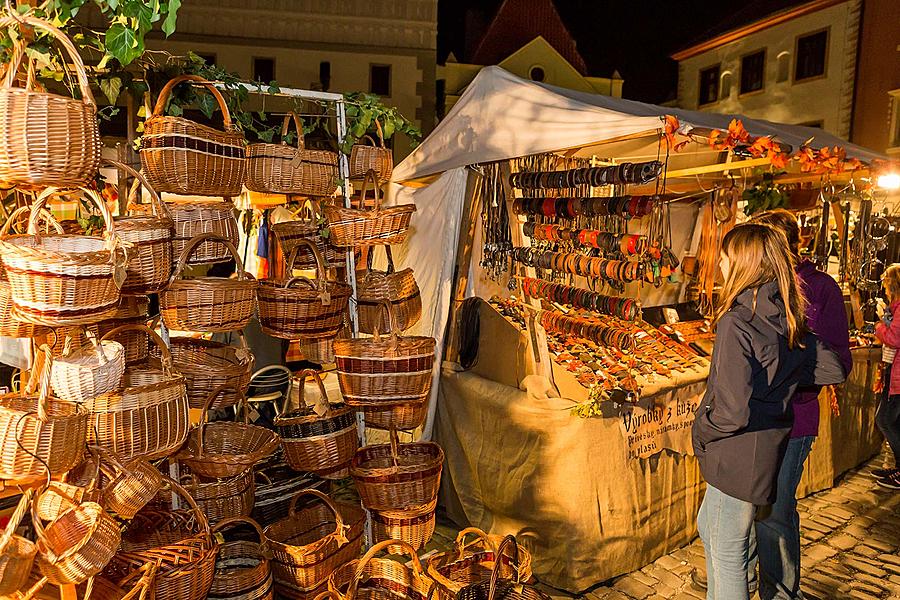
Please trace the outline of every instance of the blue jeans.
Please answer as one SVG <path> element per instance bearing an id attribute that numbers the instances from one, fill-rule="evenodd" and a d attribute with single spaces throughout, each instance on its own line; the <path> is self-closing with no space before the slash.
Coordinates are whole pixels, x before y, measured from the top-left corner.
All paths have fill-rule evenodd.
<path id="1" fill-rule="evenodd" d="M 780 469 L 777 482 L 777 497 L 767 517 L 756 522 L 755 543 L 751 545 L 750 570 L 754 570 L 758 559 L 760 571 L 759 591 L 761 600 L 799 600 L 804 597 L 800 589 L 800 562 L 801 556 L 800 533 L 800 522 L 797 506 L 796 494 L 805 462 L 811 450 L 815 437 L 790 438 Z"/>
<path id="2" fill-rule="evenodd" d="M 751 535 L 756 508 L 754 504 L 730 496 L 707 484 L 706 492 L 698 514 L 698 530 L 705 549 L 707 572 L 707 600 L 749 600 L 748 570 Z"/>

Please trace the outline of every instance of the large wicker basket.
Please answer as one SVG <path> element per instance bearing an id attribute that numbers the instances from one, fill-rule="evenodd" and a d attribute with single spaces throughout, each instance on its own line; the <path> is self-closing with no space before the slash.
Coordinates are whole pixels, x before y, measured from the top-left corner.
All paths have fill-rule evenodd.
<path id="1" fill-rule="evenodd" d="M 103 165 L 121 170 L 131 175 L 150 192 L 152 214 L 132 214 L 115 218 L 116 232 L 119 237 L 132 245 L 126 272 L 126 278 L 122 288 L 122 293 L 147 295 L 159 292 L 168 282 L 171 276 L 173 261 L 172 239 L 174 234 L 174 221 L 166 206 L 160 199 L 158 194 L 151 188 L 143 175 L 132 167 L 118 161 L 104 160 Z"/>
<path id="2" fill-rule="evenodd" d="M 50 199 L 66 192 L 49 187 L 41 193 L 33 206 L 29 220 L 29 235 L 9 235 L 0 240 L 0 253 L 11 286 L 14 316 L 18 319 L 52 327 L 93 323 L 111 317 L 115 312 L 120 299 L 119 283 L 125 279 L 126 253 L 115 231 L 115 226 L 106 204 L 95 191 L 87 189 L 80 190 L 99 210 L 106 224 L 106 231 L 103 237 L 80 235 L 43 235 L 38 230 L 37 222 L 44 207 Z"/>
<path id="3" fill-rule="evenodd" d="M 217 479 L 206 479 L 202 480 L 192 473 L 188 472 L 184 474 L 183 485 L 195 500 L 210 522 L 214 524 L 225 519 L 236 517 L 246 517 L 251 514 L 254 506 L 255 488 L 255 481 L 253 469 L 249 469 L 233 476 Z"/>
<path id="4" fill-rule="evenodd" d="M 372 145 L 362 143 L 353 145 L 349 159 L 349 173 L 351 178 L 362 178 L 370 171 L 374 171 L 378 180 L 384 182 L 389 181 L 393 170 L 393 154 L 391 149 L 385 147 L 384 142 L 383 130 L 378 120 L 375 121 L 378 138 L 377 145 L 372 137 L 367 135 L 363 137 L 363 142 L 368 142 Z"/>
<path id="5" fill-rule="evenodd" d="M 285 115 L 281 132 L 281 144 L 261 143 L 252 144 L 247 147 L 247 167 L 248 171 L 246 185 L 249 190 L 262 193 L 300 195 L 330 195 L 336 187 L 337 165 L 337 155 L 332 156 L 321 151 L 307 151 L 304 146 L 303 126 L 298 116 L 293 113 Z M 297 132 L 297 146 L 291 146 L 285 140 L 292 119 Z"/>
<path id="6" fill-rule="evenodd" d="M 274 584 L 271 571 L 267 541 L 263 530 L 256 521 L 245 517 L 236 517 L 221 521 L 211 529 L 215 533 L 242 523 L 253 528 L 258 536 L 258 542 L 241 539 L 221 543 L 216 565 L 216 573 L 208 597 L 211 600 L 271 600 L 274 592 Z"/>
<path id="7" fill-rule="evenodd" d="M 381 542 L 387 540 L 400 540 L 410 545 L 416 550 L 423 548 L 430 540 L 434 532 L 436 520 L 437 497 L 429 503 L 419 507 L 403 510 L 371 511 L 374 542 Z M 398 553 L 399 546 L 388 546 L 388 551 L 392 553 Z"/>
<path id="8" fill-rule="evenodd" d="M 371 334 L 377 329 L 381 331 L 392 331 L 386 314 L 381 305 L 385 301 L 391 303 L 393 316 L 397 329 L 404 331 L 416 324 L 421 316 L 422 304 L 419 289 L 412 269 L 407 268 L 397 272 L 394 265 L 392 253 L 390 246 L 385 246 L 388 262 L 386 271 L 379 271 L 371 269 L 372 256 L 370 252 L 366 271 L 358 279 L 358 302 L 359 328 L 361 332 Z"/>
<path id="9" fill-rule="evenodd" d="M 126 369 L 121 390 L 92 399 L 84 405 L 90 410 L 91 426 L 89 437 L 92 442 L 117 456 L 119 460 L 126 461 L 136 457 L 152 460 L 168 456 L 181 447 L 187 437 L 189 426 L 189 409 L 183 377 L 174 371 L 171 355 L 159 335 L 145 326 L 134 324 L 116 328 L 107 333 L 102 339 L 113 339 L 122 334 L 132 331 L 139 331 L 145 334 L 159 347 L 162 354 L 161 366 L 157 368 L 146 365 L 136 366 Z"/>
<path id="10" fill-rule="evenodd" d="M 327 205 L 324 210 L 330 232 L 330 241 L 336 246 L 340 247 L 401 244 L 406 238 L 412 215 L 416 210 L 416 206 L 412 204 L 382 208 L 377 178 L 373 170 L 366 174 L 360 196 L 361 205 L 365 204 L 366 189 L 371 184 L 375 194 L 375 204 L 372 210 L 348 208 Z"/>
<path id="11" fill-rule="evenodd" d="M 381 541 L 371 547 L 362 558 L 348 562 L 339 568 L 329 577 L 328 588 L 331 593 L 337 596 L 337 600 L 353 600 L 365 598 L 377 598 L 381 600 L 425 600 L 431 597 L 430 593 L 433 583 L 427 575 L 420 562 L 416 550 L 404 541 L 396 540 Z M 410 562 L 393 560 L 388 558 L 376 558 L 376 554 L 383 551 L 394 552 L 409 558 Z"/>
<path id="12" fill-rule="evenodd" d="M 313 242 L 323 257 L 327 268 L 342 268 L 346 257 L 346 251 L 336 248 L 323 235 L 314 213 L 311 219 L 300 219 L 276 223 L 272 225 L 271 230 L 280 246 L 285 257 L 289 257 L 296 248 L 298 253 L 292 268 L 308 270 L 317 268 L 317 263 L 314 255 L 307 246 L 298 244 L 300 240 L 305 239 Z"/>
<path id="13" fill-rule="evenodd" d="M 299 248 L 304 246 L 313 252 L 318 266 L 316 283 L 304 277 L 291 278 L 284 280 L 265 280 L 261 282 L 258 294 L 259 304 L 259 319 L 262 330 L 268 334 L 282 339 L 319 338 L 333 338 L 343 325 L 343 319 L 352 290 L 348 284 L 326 280 L 326 269 L 321 255 L 313 243 L 306 239 L 300 240 L 288 260 L 288 272 L 290 273 Z"/>
<path id="14" fill-rule="evenodd" d="M 3 84 L 0 88 L 0 164 L 0 180 L 4 188 L 13 186 L 43 188 L 48 186 L 75 187 L 87 184 L 96 174 L 99 165 L 101 148 L 95 102 L 80 53 L 64 33 L 47 22 L 31 16 L 8 15 L 0 19 L 0 29 L 5 31 L 10 27 L 34 28 L 47 33 L 61 44 L 65 52 L 64 67 L 69 64 L 74 65 L 74 77 L 81 95 L 80 99 L 69 98 L 39 90 L 30 68 L 25 87 L 15 87 L 20 65 L 26 57 L 25 31 L 20 32 L 19 42 L 13 45 L 10 63 L 6 66 Z"/>
<path id="15" fill-rule="evenodd" d="M 173 240 L 173 260 L 182 255 L 185 246 L 196 236 L 207 233 L 212 233 L 227 239 L 237 248 L 239 238 L 239 228 L 235 215 L 235 207 L 231 201 L 211 201 L 193 202 L 170 202 L 166 204 L 175 224 L 175 236 Z M 189 257 L 187 264 L 191 265 L 220 263 L 231 261 L 233 257 L 225 245 L 212 241 L 204 241 Z"/>
<path id="16" fill-rule="evenodd" d="M 304 490 L 297 493 L 292 499 L 288 517 L 266 527 L 265 533 L 273 553 L 272 568 L 278 594 L 286 597 L 312 600 L 327 584 L 328 578 L 335 569 L 358 556 L 362 543 L 365 513 L 358 505 L 333 502 L 328 496 L 317 490 Z M 298 498 L 311 495 L 322 501 L 298 510 L 296 506 Z"/>
<path id="17" fill-rule="evenodd" d="M 171 79 L 160 92 L 152 115 L 145 123 L 140 152 L 143 168 L 152 187 L 157 191 L 185 195 L 215 196 L 232 197 L 240 194 L 245 178 L 246 169 L 245 152 L 246 141 L 243 135 L 233 124 L 225 100 L 212 83 L 194 75 L 183 75 Z M 193 82 L 206 88 L 216 100 L 223 114 L 224 126 L 222 131 L 203 125 L 182 117 L 163 115 L 173 87 L 184 82 Z"/>
<path id="18" fill-rule="evenodd" d="M 237 251 L 230 241 L 214 234 L 201 234 L 189 242 L 180 256 L 169 286 L 160 295 L 160 312 L 167 327 L 177 330 L 218 333 L 243 329 L 251 319 L 255 307 L 258 283 L 244 268 Z M 182 274 L 193 251 L 204 241 L 213 241 L 223 244 L 234 258 L 237 268 L 237 278 L 207 277 L 182 278 Z"/>
<path id="19" fill-rule="evenodd" d="M 286 462 L 295 470 L 311 472 L 325 478 L 339 479 L 347 476 L 349 464 L 359 446 L 355 414 L 351 408 L 341 405 L 330 406 L 322 379 L 316 371 L 309 369 L 297 374 L 301 381 L 299 388 L 299 407 L 292 411 L 283 413 L 275 418 L 274 424 L 281 438 Z M 318 385 L 321 396 L 319 405 L 309 406 L 304 400 L 304 390 L 303 379 L 308 376 L 313 377 Z"/>

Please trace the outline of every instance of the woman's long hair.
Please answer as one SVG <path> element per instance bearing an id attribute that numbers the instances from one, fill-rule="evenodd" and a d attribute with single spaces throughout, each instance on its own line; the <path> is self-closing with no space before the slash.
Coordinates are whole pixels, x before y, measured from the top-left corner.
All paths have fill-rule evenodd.
<path id="1" fill-rule="evenodd" d="M 720 294 L 720 300 L 712 322 L 716 322 L 732 307 L 738 295 L 748 289 L 754 289 L 754 311 L 758 288 L 765 283 L 776 281 L 785 307 L 788 344 L 791 349 L 800 346 L 806 329 L 806 300 L 797 281 L 793 266 L 792 254 L 786 236 L 780 230 L 766 224 L 748 223 L 733 228 L 724 238 L 722 252 L 729 258 L 730 268 Z"/>
<path id="2" fill-rule="evenodd" d="M 884 271 L 882 278 L 887 297 L 889 304 L 900 299 L 900 264 L 893 264 Z"/>

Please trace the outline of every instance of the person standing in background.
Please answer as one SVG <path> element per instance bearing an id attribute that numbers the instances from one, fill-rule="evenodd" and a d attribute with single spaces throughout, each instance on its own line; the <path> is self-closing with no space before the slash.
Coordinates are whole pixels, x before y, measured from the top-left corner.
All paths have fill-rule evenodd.
<path id="1" fill-rule="evenodd" d="M 800 387 L 791 399 L 794 421 L 785 455 L 778 474 L 776 499 L 768 516 L 756 522 L 756 540 L 755 551 L 751 548 L 751 574 L 756 565 L 758 555 L 759 571 L 759 591 L 761 600 L 791 600 L 803 598 L 800 588 L 800 522 L 797 506 L 796 494 L 806 460 L 818 433 L 819 419 L 818 387 L 806 388 Z M 799 256 L 800 229 L 796 218 L 788 211 L 781 209 L 765 212 L 753 217 L 750 222 L 768 225 L 781 231 L 788 241 L 799 286 L 806 299 L 806 317 L 808 329 L 838 355 L 847 375 L 852 367 L 848 322 L 842 293 L 836 281 L 829 275 L 816 269 L 813 263 Z"/>
<path id="2" fill-rule="evenodd" d="M 886 439 L 894 457 L 894 468 L 877 470 L 872 473 L 878 478 L 877 484 L 887 489 L 900 490 L 900 367 L 897 363 L 898 355 L 897 349 L 900 345 L 900 264 L 893 264 L 885 270 L 882 280 L 882 285 L 890 304 L 882 316 L 882 321 L 876 325 L 875 335 L 884 345 L 883 354 L 891 359 L 891 363 L 886 365 L 883 379 L 884 390 L 876 416 L 876 423 Z"/>

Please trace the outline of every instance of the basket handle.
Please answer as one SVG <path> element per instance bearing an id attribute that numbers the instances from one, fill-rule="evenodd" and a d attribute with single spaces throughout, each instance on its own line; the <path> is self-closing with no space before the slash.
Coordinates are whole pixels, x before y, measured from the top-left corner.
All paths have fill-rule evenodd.
<path id="1" fill-rule="evenodd" d="M 27 488 L 23 493 L 14 511 L 10 517 L 7 525 L 0 539 L 0 554 L 4 553 L 21 521 L 28 509 L 30 505 L 33 492 L 33 488 Z"/>
<path id="2" fill-rule="evenodd" d="M 387 267 L 386 274 L 393 274 L 396 270 L 390 245 L 381 245 L 377 246 L 368 246 L 364 249 L 367 251 L 366 270 L 366 274 L 373 272 L 372 263 L 372 259 L 374 256 L 374 249 L 380 247 L 384 248 L 387 259 Z"/>
<path id="3" fill-rule="evenodd" d="M 379 306 L 384 310 L 387 317 L 388 328 L 390 329 L 390 336 L 392 340 L 396 340 L 401 332 L 395 319 L 394 318 L 393 308 L 391 304 L 388 300 L 384 299 L 379 302 Z M 381 337 L 378 326 L 380 323 L 376 322 L 373 328 L 373 339 L 376 343 L 381 341 Z"/>
<path id="4" fill-rule="evenodd" d="M 298 150 L 303 149 L 305 145 L 302 122 L 299 116 L 295 112 L 291 111 L 284 116 L 281 132 L 281 144 L 286 146 L 288 145 L 284 138 L 287 134 L 289 130 L 289 125 L 292 119 L 297 131 L 297 144 L 296 146 Z"/>
<path id="5" fill-rule="evenodd" d="M 234 126 L 232 122 L 231 115 L 224 98 L 213 83 L 197 75 L 180 75 L 168 81 L 160 92 L 152 114 L 153 118 L 163 116 L 167 102 L 171 93 L 175 86 L 181 83 L 191 81 L 206 88 L 213 96 L 216 100 L 223 115 L 224 130 L 233 130 Z"/>
<path id="6" fill-rule="evenodd" d="M 309 248 L 312 252 L 316 263 L 316 274 L 318 280 L 323 288 L 326 275 L 326 266 L 324 258 L 319 250 L 314 243 L 307 239 L 302 238 L 297 241 L 297 245 L 292 249 L 287 261 L 287 274 L 293 273 L 294 263 L 301 247 Z"/>
<path id="7" fill-rule="evenodd" d="M 335 515 L 335 531 L 323 538 L 315 547 L 321 546 L 327 540 L 331 538 L 336 540 L 339 547 L 349 543 L 345 533 L 349 530 L 349 526 L 344 523 L 342 516 L 330 497 L 318 490 L 312 488 L 308 488 L 297 492 L 291 499 L 288 513 L 292 518 L 296 513 L 296 505 L 298 500 L 301 496 L 308 495 L 314 496 L 324 502 L 327 507 Z"/>
<path id="8" fill-rule="evenodd" d="M 102 344 L 97 339 L 96 335 L 93 330 L 90 330 L 82 326 L 75 326 L 75 333 L 80 338 L 84 338 L 90 343 L 98 357 L 100 366 L 106 365 L 110 360 L 105 351 Z M 63 357 L 69 357 L 72 352 L 72 344 L 75 338 L 72 335 L 67 333 L 62 354 Z"/>
<path id="9" fill-rule="evenodd" d="M 204 512 L 199 507 L 194 499 L 186 490 L 183 486 L 168 476 L 161 473 L 163 481 L 168 484 L 174 493 L 177 493 L 184 498 L 195 514 L 198 523 L 208 536 L 212 535 L 209 523 Z"/>
<path id="10" fill-rule="evenodd" d="M 156 332 L 145 325 L 136 323 L 119 326 L 113 329 L 102 336 L 101 341 L 111 339 L 117 335 L 127 331 L 139 331 L 147 334 L 154 343 L 160 349 L 161 365 L 164 372 L 168 377 L 173 369 L 173 361 L 171 353 L 169 349 L 161 337 Z"/>
<path id="11" fill-rule="evenodd" d="M 264 484 L 267 485 L 271 485 L 272 483 L 272 479 L 262 471 L 256 471 L 255 469 L 254 473 L 254 477 L 260 476 L 263 480 L 264 478 Z"/>
<path id="12" fill-rule="evenodd" d="M 330 416 L 331 412 L 330 402 L 328 401 L 327 392 L 321 377 L 319 373 L 313 369 L 305 369 L 297 374 L 299 380 L 298 391 L 299 397 L 298 395 L 299 407 L 302 409 L 304 405 L 305 385 L 305 378 L 309 376 L 313 377 L 318 385 L 320 393 L 326 407 L 326 416 Z M 285 404 L 287 403 L 287 399 L 285 399 Z M 284 412 L 284 407 L 281 411 Z"/>
<path id="13" fill-rule="evenodd" d="M 142 172 L 125 163 L 110 159 L 101 159 L 101 168 L 105 167 L 112 168 L 125 172 L 133 177 L 146 189 L 150 192 L 151 206 L 154 215 L 159 218 L 166 218 L 172 221 L 172 216 L 166 204 L 163 203 L 159 195 L 152 187 Z"/>
<path id="14" fill-rule="evenodd" d="M 183 249 L 169 282 L 169 286 L 180 277 L 187 265 L 187 262 L 192 253 L 198 248 L 200 244 L 206 241 L 218 242 L 226 246 L 227 250 L 235 261 L 237 277 L 240 280 L 246 280 L 251 278 L 244 269 L 244 265 L 236 249 L 230 240 L 220 235 L 210 232 L 197 235 L 190 239 Z"/>
<path id="15" fill-rule="evenodd" d="M 263 530 L 259 523 L 255 520 L 249 517 L 243 516 L 235 516 L 226 518 L 216 523 L 211 529 L 211 533 L 215 534 L 227 527 L 242 523 L 249 525 L 257 532 L 259 540 L 260 550 L 262 552 L 263 547 L 267 545 L 267 539 Z"/>
<path id="16" fill-rule="evenodd" d="M 37 224 L 41 211 L 52 197 L 64 194 L 72 191 L 49 187 L 40 193 L 32 207 L 29 219 L 28 233 L 39 239 L 40 235 Z M 74 188 L 86 195 L 98 208 L 106 226 L 106 235 L 111 241 L 115 232 L 115 226 L 112 216 L 106 203 L 95 190 L 82 187 L 78 188 Z"/>
<path id="17" fill-rule="evenodd" d="M 372 212 L 376 212 L 380 210 L 381 206 L 381 197 L 377 174 L 374 169 L 370 169 L 364 174 L 363 183 L 360 192 L 360 207 L 363 208 L 365 204 L 366 191 L 367 191 L 369 182 L 371 182 L 374 193 L 375 204 Z"/>
<path id="18" fill-rule="evenodd" d="M 508 545 L 512 545 L 513 552 L 511 556 L 512 560 L 512 566 L 517 571 L 519 567 L 519 558 L 518 545 L 515 537 L 511 535 L 507 535 L 498 547 L 495 557 L 495 563 L 491 575 L 487 600 L 494 600 L 497 585 L 499 578 L 500 571 L 503 565 L 501 558 Z"/>
<path id="19" fill-rule="evenodd" d="M 12 226 L 19 216 L 31 210 L 30 206 L 23 206 L 14 210 L 0 229 L 0 237 L 8 235 Z M 46 223 L 54 229 L 57 234 L 63 234 L 64 230 L 62 226 L 49 210 L 40 209 L 40 217 L 44 219 Z"/>
<path id="20" fill-rule="evenodd" d="M 80 54 L 68 36 L 58 28 L 43 20 L 30 15 L 17 16 L 8 16 L 0 18 L 0 30 L 19 24 L 28 26 L 45 31 L 58 41 L 64 49 L 75 68 L 75 72 L 82 98 L 82 102 L 96 109 L 96 105 L 87 76 L 86 69 Z M 16 77 L 24 52 L 20 53 L 14 53 L 15 62 L 8 65 L 3 84 L 4 88 L 13 88 Z"/>
<path id="21" fill-rule="evenodd" d="M 232 384 L 226 383 L 219 386 L 209 395 L 204 403 L 201 414 L 198 434 L 199 438 L 198 440 L 199 444 L 197 450 L 198 456 L 203 455 L 205 429 L 208 424 L 208 412 L 216 398 L 225 391 L 232 390 L 237 394 L 239 400 L 235 413 L 236 418 L 240 408 L 244 407 L 243 411 L 245 424 L 249 424 L 249 416 L 248 411 L 245 406 L 245 401 L 243 396 Z"/>
<path id="22" fill-rule="evenodd" d="M 469 545 L 465 543 L 466 537 L 471 534 L 474 535 L 487 545 L 488 549 L 494 553 L 498 559 L 496 544 L 490 538 L 487 533 L 480 529 L 475 527 L 468 527 L 459 532 L 454 543 L 454 549 L 457 553 L 457 560 L 461 560 L 464 556 L 464 552 Z"/>
<path id="23" fill-rule="evenodd" d="M 38 391 L 37 414 L 40 421 L 45 422 L 49 419 L 46 403 L 50 396 L 50 374 L 53 360 L 51 348 L 46 344 L 41 344 L 36 353 L 29 378 L 24 391 L 24 395 L 31 395 Z"/>
<path id="24" fill-rule="evenodd" d="M 345 596 L 345 600 L 353 600 L 356 595 L 358 586 L 364 577 L 366 565 L 373 559 L 376 554 L 391 546 L 396 546 L 401 548 L 402 552 L 411 557 L 413 575 L 417 578 L 425 578 L 426 575 L 416 552 L 414 548 L 406 542 L 399 540 L 385 540 L 372 546 L 358 561 L 352 578 Z"/>

